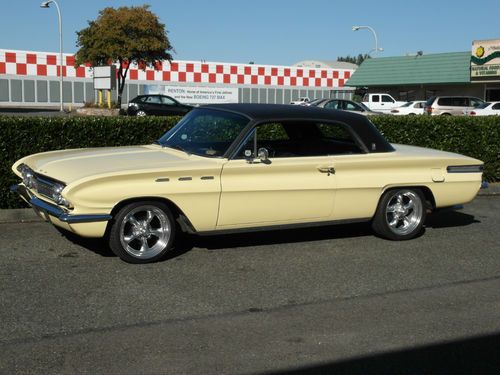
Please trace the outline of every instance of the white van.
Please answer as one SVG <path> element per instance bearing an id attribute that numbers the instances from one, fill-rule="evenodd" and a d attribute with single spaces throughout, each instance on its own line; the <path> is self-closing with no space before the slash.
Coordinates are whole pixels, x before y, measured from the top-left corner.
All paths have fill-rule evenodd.
<path id="1" fill-rule="evenodd" d="M 397 101 L 390 95 L 383 93 L 368 93 L 364 95 L 362 102 L 369 108 L 373 111 L 377 111 L 385 113 L 390 113 L 390 110 L 394 108 L 399 107 L 405 104 L 407 102 Z"/>

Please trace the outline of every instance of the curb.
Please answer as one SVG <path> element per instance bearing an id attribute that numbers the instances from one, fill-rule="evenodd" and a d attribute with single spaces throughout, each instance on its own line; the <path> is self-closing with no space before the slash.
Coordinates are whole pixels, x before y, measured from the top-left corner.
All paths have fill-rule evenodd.
<path id="1" fill-rule="evenodd" d="M 20 209 L 0 209 L 0 223 L 13 223 L 26 222 L 30 222 L 43 221 L 31 208 L 22 208 Z"/>
<path id="2" fill-rule="evenodd" d="M 22 208 L 20 209 L 0 209 L 0 223 L 3 224 L 7 223 L 32 222 L 43 221 L 31 208 Z M 477 195 L 480 196 L 500 196 L 500 184 L 494 183 L 496 184 L 489 184 L 489 186 L 485 188 L 480 189 Z"/>

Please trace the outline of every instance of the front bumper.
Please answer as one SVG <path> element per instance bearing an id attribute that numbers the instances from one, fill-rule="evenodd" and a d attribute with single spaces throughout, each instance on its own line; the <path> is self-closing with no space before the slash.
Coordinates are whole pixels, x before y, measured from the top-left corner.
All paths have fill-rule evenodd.
<path id="1" fill-rule="evenodd" d="M 88 223 L 108 221 L 113 217 L 108 214 L 91 214 L 75 215 L 67 212 L 56 205 L 51 204 L 44 201 L 31 194 L 27 188 L 23 185 L 12 185 L 10 190 L 20 195 L 22 199 L 26 201 L 34 210 L 37 214 L 45 220 L 49 220 L 48 215 L 56 218 L 61 222 L 69 224 Z"/>

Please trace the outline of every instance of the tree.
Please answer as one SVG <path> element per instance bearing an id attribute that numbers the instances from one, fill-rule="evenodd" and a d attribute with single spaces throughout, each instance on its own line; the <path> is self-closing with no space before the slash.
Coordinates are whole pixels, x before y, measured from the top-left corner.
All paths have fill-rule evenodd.
<path id="1" fill-rule="evenodd" d="M 172 61 L 172 56 L 168 51 L 174 50 L 168 39 L 165 27 L 154 13 L 150 11 L 148 5 L 134 7 L 104 8 L 95 21 L 88 21 L 88 27 L 77 32 L 77 45 L 79 49 L 75 56 L 75 65 L 80 65 L 89 62 L 91 66 L 108 65 L 118 62 L 118 104 L 121 105 L 123 89 L 130 64 L 134 63 L 144 70 L 147 66 L 151 67 L 163 60 Z"/>
<path id="2" fill-rule="evenodd" d="M 337 61 L 343 62 L 347 62 L 359 65 L 365 60 L 372 57 L 367 54 L 358 54 L 357 58 L 356 56 L 350 57 L 352 56 L 348 55 L 345 57 L 339 57 L 338 56 Z"/>

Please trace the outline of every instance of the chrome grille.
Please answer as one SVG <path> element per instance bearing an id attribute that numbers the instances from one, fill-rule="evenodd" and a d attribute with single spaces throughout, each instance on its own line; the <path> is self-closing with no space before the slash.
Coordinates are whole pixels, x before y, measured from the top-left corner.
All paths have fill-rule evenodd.
<path id="1" fill-rule="evenodd" d="M 44 196 L 52 200 L 53 199 L 52 195 L 54 190 L 53 188 L 55 184 L 55 182 L 53 182 L 44 177 L 41 176 L 37 174 L 35 176 L 37 184 L 37 189 L 36 189 L 39 194 Z"/>

